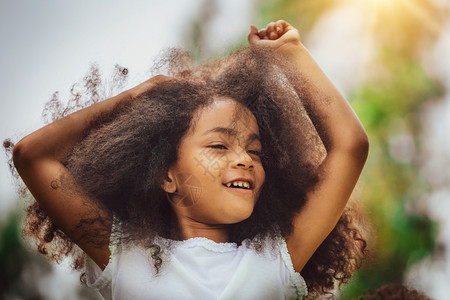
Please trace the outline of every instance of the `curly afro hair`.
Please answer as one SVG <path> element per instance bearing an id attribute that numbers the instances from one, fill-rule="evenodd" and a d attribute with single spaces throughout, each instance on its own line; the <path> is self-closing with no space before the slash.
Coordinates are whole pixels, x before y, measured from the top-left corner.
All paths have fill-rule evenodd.
<path id="1" fill-rule="evenodd" d="M 177 161 L 180 141 L 195 122 L 195 114 L 200 108 L 208 106 L 216 97 L 230 97 L 250 110 L 257 120 L 263 149 L 261 158 L 266 174 L 266 180 L 252 214 L 248 219 L 229 227 L 229 241 L 241 244 L 244 239 L 251 239 L 256 249 L 262 245 L 263 239 L 291 233 L 293 218 L 302 208 L 306 200 L 306 194 L 313 189 L 320 179 L 318 168 L 326 153 L 323 143 L 308 113 L 308 105 L 311 101 L 311 93 L 301 76 L 290 67 L 283 58 L 266 49 L 248 47 L 233 52 L 226 57 L 196 66 L 191 63 L 190 55 L 180 50 L 170 50 L 158 66 L 158 70 L 166 68 L 172 79 L 161 82 L 150 90 L 104 114 L 97 117 L 86 130 L 83 137 L 63 163 L 71 175 L 71 179 L 61 178 L 62 188 L 79 190 L 101 205 L 121 226 L 114 227 L 111 237 L 122 242 L 140 241 L 152 249 L 155 267 L 159 268 L 163 262 L 159 253 L 164 250 L 153 241 L 156 235 L 177 240 L 176 218 L 161 186 L 171 165 Z M 314 254 L 302 271 L 309 290 L 309 297 L 315 297 L 333 290 L 336 280 L 339 285 L 347 282 L 355 270 L 359 268 L 367 249 L 358 209 L 348 206 L 335 228 Z M 59 260 L 71 253 L 75 255 L 75 267 L 80 269 L 82 260 L 73 243 L 55 226 L 35 201 L 29 208 L 25 230 L 28 235 L 35 238 L 39 251 Z M 61 117 L 71 110 L 63 109 L 58 100 L 52 99 L 46 109 L 46 115 L 52 115 L 52 121 Z M 93 69 L 85 79 L 87 89 L 95 90 L 101 84 L 97 69 Z M 94 216 L 87 216 L 78 227 L 88 229 L 93 222 L 108 224 Z M 5 141 L 5 148 L 12 149 L 13 143 Z M 95 232 L 92 238 L 109 232 Z M 80 101 L 75 93 L 72 102 Z M 118 75 L 127 76 L 122 68 Z M 99 93 L 90 92 L 97 97 Z"/>
<path id="2" fill-rule="evenodd" d="M 376 291 L 364 296 L 362 296 L 358 299 L 363 300 L 426 300 L 430 299 L 426 295 L 419 291 L 401 284 L 399 283 L 389 283 L 391 284 L 384 285 L 377 289 Z"/>

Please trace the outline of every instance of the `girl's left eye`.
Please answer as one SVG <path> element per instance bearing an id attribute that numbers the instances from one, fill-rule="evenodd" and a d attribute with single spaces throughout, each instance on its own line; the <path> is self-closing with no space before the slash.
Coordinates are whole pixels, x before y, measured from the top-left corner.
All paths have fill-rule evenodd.
<path id="1" fill-rule="evenodd" d="M 260 156 L 261 156 L 261 152 L 256 150 L 249 150 L 248 152 L 255 155 Z"/>
<path id="2" fill-rule="evenodd" d="M 215 145 L 208 146 L 211 148 L 220 149 L 227 149 L 226 146 L 219 144 Z"/>
<path id="3" fill-rule="evenodd" d="M 226 150 L 227 148 L 226 146 L 221 144 L 216 144 L 218 145 L 211 145 L 207 147 L 213 148 L 215 149 Z M 252 154 L 257 156 L 261 156 L 261 152 L 256 150 L 248 150 L 248 152 Z"/>

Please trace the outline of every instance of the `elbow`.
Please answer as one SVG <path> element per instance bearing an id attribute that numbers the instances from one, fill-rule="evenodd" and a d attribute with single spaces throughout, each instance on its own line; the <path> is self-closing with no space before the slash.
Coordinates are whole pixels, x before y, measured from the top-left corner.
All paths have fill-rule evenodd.
<path id="1" fill-rule="evenodd" d="M 350 156 L 364 164 L 368 156 L 369 148 L 369 139 L 367 134 L 363 128 L 360 130 L 348 131 L 341 135 L 339 139 L 328 149 L 327 148 L 328 153 L 332 152 L 339 153 Z"/>
<path id="2" fill-rule="evenodd" d="M 26 158 L 25 152 L 26 154 L 24 143 L 21 141 L 14 145 L 14 147 L 12 153 L 12 158 L 15 168 L 19 171 L 20 168 L 25 164 L 24 161 Z"/>
<path id="3" fill-rule="evenodd" d="M 349 149 L 354 157 L 361 161 L 364 164 L 368 156 L 369 148 L 369 139 L 367 134 L 365 130 L 363 129 L 353 134 L 353 138 L 351 140 L 349 144 Z"/>
<path id="4" fill-rule="evenodd" d="M 36 161 L 36 153 L 28 143 L 22 139 L 22 140 L 17 143 L 14 147 L 12 153 L 12 159 L 15 167 L 19 173 L 20 173 L 23 168 L 30 165 L 35 159 Z"/>
<path id="5" fill-rule="evenodd" d="M 364 130 L 364 136 L 360 142 L 359 150 L 363 159 L 364 163 L 366 161 L 368 156 L 369 150 L 369 139 L 366 132 Z"/>

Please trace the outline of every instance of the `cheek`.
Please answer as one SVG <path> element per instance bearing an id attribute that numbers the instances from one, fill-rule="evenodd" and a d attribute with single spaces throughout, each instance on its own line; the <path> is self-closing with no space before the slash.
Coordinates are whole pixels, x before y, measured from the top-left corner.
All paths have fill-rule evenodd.
<path id="1" fill-rule="evenodd" d="M 220 180 L 220 178 L 229 166 L 230 162 L 226 155 L 216 154 L 212 148 L 210 151 L 206 150 L 202 151 L 198 153 L 194 156 L 193 166 L 195 169 L 195 173 L 202 177 L 202 181 L 210 183 L 217 182 L 215 181 Z"/>
<path id="2" fill-rule="evenodd" d="M 265 171 L 261 164 L 257 174 L 260 187 L 262 187 L 264 185 L 265 181 Z"/>
<path id="3" fill-rule="evenodd" d="M 192 206 L 198 202 L 201 196 L 202 192 L 202 184 L 198 177 L 190 173 L 179 172 L 175 175 L 175 179 L 177 184 L 177 193 L 170 198 L 169 198 L 173 205 L 181 207 L 188 207 Z"/>
<path id="4" fill-rule="evenodd" d="M 260 197 L 261 193 L 262 190 L 265 183 L 265 174 L 264 172 L 258 177 L 257 181 L 258 179 L 258 190 L 256 192 L 256 201 L 258 201 Z"/>
<path id="5" fill-rule="evenodd" d="M 265 181 L 265 173 L 264 169 L 262 169 L 262 172 L 261 181 L 263 185 Z"/>
<path id="6" fill-rule="evenodd" d="M 255 169 L 255 176 L 263 181 L 265 180 L 265 171 L 263 163 L 262 163 L 261 159 L 254 161 Z"/>

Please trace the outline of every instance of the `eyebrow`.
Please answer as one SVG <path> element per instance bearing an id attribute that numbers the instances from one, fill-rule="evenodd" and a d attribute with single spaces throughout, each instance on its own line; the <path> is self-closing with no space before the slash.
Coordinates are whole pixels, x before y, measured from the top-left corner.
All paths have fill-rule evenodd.
<path id="1" fill-rule="evenodd" d="M 236 130 L 232 128 L 222 127 L 215 127 L 213 128 L 208 130 L 203 133 L 202 136 L 203 136 L 209 133 L 222 133 L 230 136 L 237 137 L 238 135 L 237 131 Z M 254 133 L 253 133 L 248 136 L 247 141 L 250 142 L 257 140 L 261 142 L 260 136 L 258 134 Z"/>

